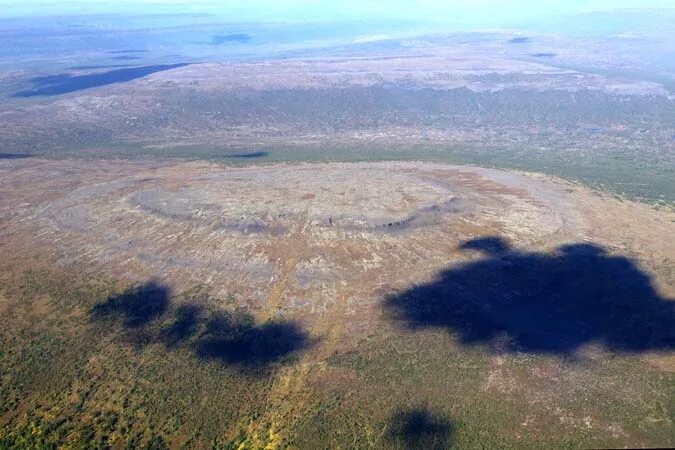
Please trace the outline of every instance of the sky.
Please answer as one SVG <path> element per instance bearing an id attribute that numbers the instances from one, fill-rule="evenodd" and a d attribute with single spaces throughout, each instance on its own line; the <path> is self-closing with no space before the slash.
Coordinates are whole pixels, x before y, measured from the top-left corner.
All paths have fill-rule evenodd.
<path id="1" fill-rule="evenodd" d="M 497 26 L 544 16 L 570 15 L 621 8 L 645 9 L 650 8 L 675 8 L 675 0 L 465 0 L 254 0 L 205 0 L 189 1 L 167 0 L 65 0 L 0 0 L 0 16 L 31 16 L 117 13 L 121 14 L 174 13 L 201 13 L 216 14 L 233 22 L 251 21 L 256 22 L 303 22 L 333 20 L 401 20 L 488 26 Z"/>

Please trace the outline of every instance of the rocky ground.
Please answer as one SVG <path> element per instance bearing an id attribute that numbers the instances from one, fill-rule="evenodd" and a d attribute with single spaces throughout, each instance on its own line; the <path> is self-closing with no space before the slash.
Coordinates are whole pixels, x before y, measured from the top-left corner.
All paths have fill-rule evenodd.
<path id="1" fill-rule="evenodd" d="M 6 340 L 24 335 L 31 326 L 65 341 L 23 343 L 7 354 L 8 361 L 24 361 L 23 353 L 35 347 L 34 369 L 9 371 L 4 396 L 34 412 L 24 417 L 11 406 L 3 418 L 8 433 L 43 413 L 47 424 L 59 407 L 72 424 L 87 424 L 91 411 L 114 409 L 132 429 L 144 404 L 132 399 L 148 397 L 161 406 L 172 399 L 192 406 L 167 416 L 160 407 L 144 419 L 158 426 L 170 447 L 180 447 L 191 432 L 204 448 L 213 436 L 257 447 L 317 448 L 323 446 L 392 448 L 387 436 L 400 420 L 428 420 L 432 436 L 437 430 L 434 410 L 457 425 L 453 437 L 461 446 L 474 447 L 476 437 L 506 447 L 660 445 L 672 443 L 673 320 L 675 289 L 675 212 L 625 200 L 575 184 L 539 174 L 422 162 L 276 164 L 237 167 L 200 162 L 102 160 L 17 158 L 0 160 L 0 283 L 0 312 L 10 330 Z M 236 373 L 239 354 L 224 343 L 215 365 L 199 346 L 222 311 L 246 311 L 251 327 L 241 348 L 261 351 L 273 361 L 270 378 L 253 378 Z M 149 294 L 121 298 L 133 299 L 123 331 L 110 324 L 98 328 L 89 315 L 101 278 L 143 286 Z M 80 396 L 80 369 L 107 374 L 89 387 L 86 406 L 71 413 L 73 396 Z M 46 407 L 38 402 L 55 382 L 24 384 L 22 379 L 60 373 L 64 385 Z M 255 411 L 237 414 L 221 407 L 243 401 L 250 390 Z M 154 381 L 127 393 L 126 375 L 135 381 L 144 369 Z M 196 287 L 211 294 L 207 309 L 192 293 Z M 111 389 L 125 402 L 113 407 L 107 400 Z M 46 353 L 57 369 L 39 369 Z M 110 434 L 108 442 L 124 442 L 126 434 Z M 155 292 L 164 303 L 143 305 Z M 212 404 L 218 413 L 203 415 L 204 404 Z M 275 362 L 288 352 L 298 360 Z M 451 436 L 445 424 L 439 443 Z M 197 422 L 174 422 L 185 414 Z M 248 391 L 231 380 L 250 383 Z M 114 296 L 103 307 L 116 308 Z M 63 285 L 72 273 L 74 286 Z"/>
<path id="2" fill-rule="evenodd" d="M 636 203 L 618 200 L 570 183 L 537 175 L 430 163 L 345 163 L 273 165 L 237 168 L 201 163 L 96 162 L 27 159 L 2 161 L 2 247 L 43 253 L 65 263 L 86 262 L 89 266 L 129 280 L 142 281 L 153 278 L 180 288 L 205 284 L 216 294 L 236 291 L 237 299 L 267 316 L 281 315 L 306 318 L 313 323 L 343 321 L 348 324 L 371 319 L 369 312 L 385 293 L 423 282 L 445 267 L 479 257 L 478 253 L 458 251 L 459 244 L 481 236 L 500 236 L 517 249 L 545 251 L 567 243 L 592 243 L 635 259 L 654 275 L 664 293 L 673 293 L 672 262 L 675 257 L 675 242 L 664 237 L 675 235 L 673 214 Z"/>

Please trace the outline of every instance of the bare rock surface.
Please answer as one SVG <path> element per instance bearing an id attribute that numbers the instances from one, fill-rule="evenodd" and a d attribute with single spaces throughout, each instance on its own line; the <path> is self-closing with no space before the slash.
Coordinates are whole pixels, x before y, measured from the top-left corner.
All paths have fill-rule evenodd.
<path id="1" fill-rule="evenodd" d="M 463 242 L 486 236 L 499 236 L 515 248 L 545 252 L 570 242 L 589 242 L 635 258 L 655 274 L 658 287 L 672 293 L 673 279 L 667 268 L 675 256 L 674 244 L 655 237 L 675 235 L 674 214 L 641 204 L 618 200 L 564 181 L 534 174 L 419 162 L 281 164 L 264 166 L 234 167 L 202 163 L 154 163 L 134 161 L 28 160 L 0 161 L 0 235 L 6 247 L 51 255 L 63 263 L 85 263 L 93 269 L 138 282 L 153 278 L 178 287 L 205 285 L 218 295 L 231 295 L 264 316 L 287 315 L 309 317 L 319 329 L 343 320 L 357 327 L 359 318 L 372 311 L 385 294 L 427 281 L 444 268 L 480 257 L 480 252 L 459 248 Z"/>

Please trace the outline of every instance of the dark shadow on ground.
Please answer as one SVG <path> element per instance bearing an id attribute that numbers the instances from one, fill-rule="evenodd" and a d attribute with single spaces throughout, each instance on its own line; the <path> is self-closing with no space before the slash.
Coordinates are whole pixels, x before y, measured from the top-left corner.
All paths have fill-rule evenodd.
<path id="1" fill-rule="evenodd" d="M 257 151 L 259 152 L 242 153 L 226 155 L 224 155 L 225 158 L 248 159 L 252 159 L 261 158 L 265 157 L 269 155 L 269 153 L 265 151 Z"/>
<path id="2" fill-rule="evenodd" d="M 464 243 L 459 246 L 459 249 L 464 250 L 473 250 L 480 251 L 488 255 L 495 256 L 508 252 L 510 249 L 509 245 L 502 239 L 497 237 L 485 237 L 471 240 Z"/>
<path id="3" fill-rule="evenodd" d="M 4 153 L 0 152 L 0 160 L 7 159 L 5 160 L 20 159 L 29 158 L 35 156 L 31 154 L 11 153 Z"/>
<path id="4" fill-rule="evenodd" d="M 466 242 L 459 248 L 480 250 L 483 256 L 480 260 L 451 267 L 440 274 L 435 281 L 386 298 L 383 305 L 390 318 L 402 321 L 411 329 L 440 328 L 456 335 L 462 344 L 501 343 L 493 347 L 497 351 L 518 351 L 551 354 L 570 354 L 586 343 L 599 343 L 609 351 L 633 353 L 655 350 L 672 350 L 675 346 L 675 302 L 659 296 L 653 287 L 649 276 L 644 273 L 627 257 L 609 255 L 602 247 L 586 243 L 562 246 L 551 253 L 526 252 L 510 249 L 506 242 L 496 236 Z"/>
<path id="5" fill-rule="evenodd" d="M 220 312 L 209 318 L 203 331 L 198 338 L 196 344 L 197 355 L 206 359 L 214 359 L 228 365 L 234 365 L 247 369 L 255 369 L 272 363 L 281 361 L 300 350 L 306 348 L 311 343 L 307 335 L 297 323 L 285 321 L 270 321 L 256 325 L 254 317 L 247 313 L 240 313 Z"/>
<path id="6" fill-rule="evenodd" d="M 180 64 L 159 65 L 143 66 L 139 67 L 125 68 L 99 73 L 79 75 L 61 74 L 34 78 L 30 80 L 35 86 L 35 89 L 26 90 L 15 93 L 14 97 L 52 96 L 70 93 L 86 89 L 112 84 L 126 82 L 147 76 L 155 73 L 174 69 L 188 65 L 187 63 L 178 63 Z"/>
<path id="7" fill-rule="evenodd" d="M 390 418 L 386 434 L 386 440 L 391 449 L 416 449 L 443 450 L 449 448 L 451 444 L 450 440 L 452 432 L 452 426 L 451 422 L 442 416 L 433 414 L 425 407 L 420 407 L 408 410 L 402 410 L 397 412 Z"/>
<path id="8" fill-rule="evenodd" d="M 201 321 L 202 309 L 199 305 L 182 305 L 175 309 L 173 317 L 169 323 L 160 330 L 159 335 L 159 339 L 169 348 L 179 345 L 189 339 L 197 333 Z"/>
<path id="9" fill-rule="evenodd" d="M 136 328 L 147 324 L 162 315 L 167 311 L 169 304 L 169 289 L 154 282 L 149 282 L 142 285 L 131 288 L 118 295 L 114 295 L 110 297 L 105 301 L 95 306 L 92 311 L 93 317 L 97 319 L 116 320 L 120 320 L 127 328 Z"/>
<path id="10" fill-rule="evenodd" d="M 119 328 L 113 328 L 125 342 L 140 350 L 151 344 L 160 343 L 168 350 L 183 348 L 187 349 L 200 359 L 217 361 L 224 366 L 234 367 L 249 373 L 261 372 L 272 365 L 287 362 L 294 356 L 314 343 L 298 323 L 284 320 L 276 320 L 258 323 L 253 315 L 243 310 L 227 311 L 210 309 L 204 306 L 209 303 L 209 297 L 199 292 L 192 296 L 183 296 L 180 305 L 170 305 L 168 288 L 151 282 L 127 290 L 121 294 L 112 296 L 92 309 L 92 316 L 95 321 L 103 321 L 106 325 L 117 324 Z"/>

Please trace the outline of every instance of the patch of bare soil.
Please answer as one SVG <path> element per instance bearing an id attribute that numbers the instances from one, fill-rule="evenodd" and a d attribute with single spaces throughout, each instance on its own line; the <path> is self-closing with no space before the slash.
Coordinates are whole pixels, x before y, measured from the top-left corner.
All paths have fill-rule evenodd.
<path id="1" fill-rule="evenodd" d="M 461 249 L 462 244 L 473 239 L 496 235 L 517 249 L 545 252 L 567 243 L 591 243 L 631 257 L 650 275 L 664 296 L 673 295 L 673 278 L 664 266 L 675 259 L 675 221 L 671 213 L 593 193 L 585 188 L 542 176 L 464 166 L 412 162 L 291 164 L 237 168 L 203 163 L 159 163 L 116 161 L 55 161 L 27 159 L 0 161 L 0 206 L 2 251 L 14 254 L 43 254 L 62 263 L 83 263 L 117 277 L 138 281 L 154 278 L 177 288 L 206 284 L 216 295 L 234 294 L 237 301 L 266 317 L 280 316 L 303 318 L 318 333 L 330 333 L 361 321 L 377 323 L 382 295 L 427 281 L 444 268 L 482 258 L 479 249 Z"/>

